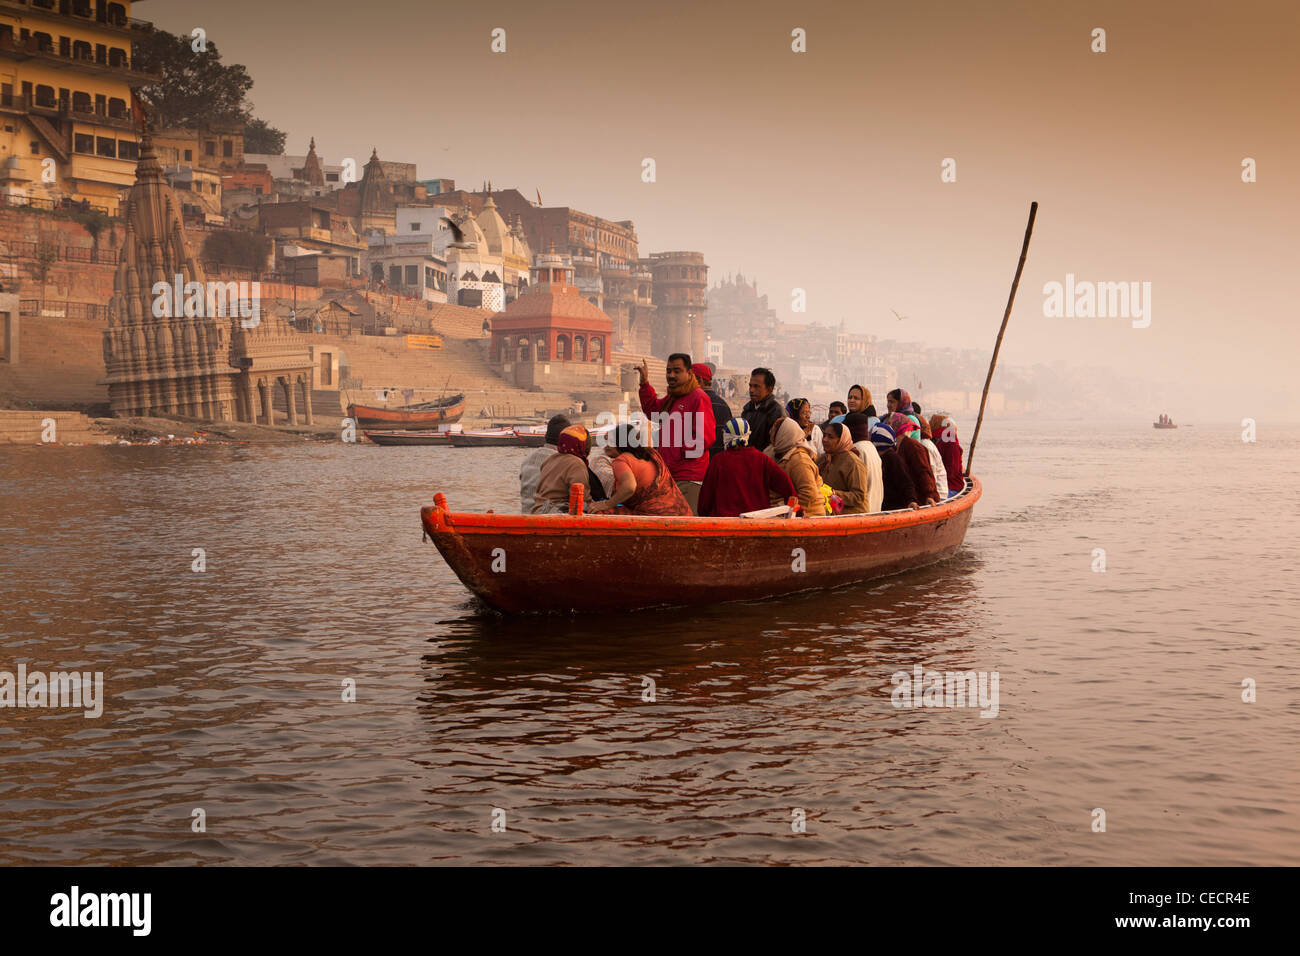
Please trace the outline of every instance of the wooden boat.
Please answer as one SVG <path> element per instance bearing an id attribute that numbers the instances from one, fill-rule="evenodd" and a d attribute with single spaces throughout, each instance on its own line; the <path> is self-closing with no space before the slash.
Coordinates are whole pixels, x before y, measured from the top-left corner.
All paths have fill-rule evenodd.
<path id="1" fill-rule="evenodd" d="M 1171 421 L 1160 422 L 1162 421 L 1153 422 L 1153 427 L 1156 429 L 1173 429 L 1179 426 Z"/>
<path id="2" fill-rule="evenodd" d="M 452 447 L 518 447 L 522 448 L 539 447 L 545 443 L 545 434 L 522 433 L 514 429 L 502 429 L 463 431 L 454 435 L 451 441 Z"/>
<path id="3" fill-rule="evenodd" d="M 450 446 L 451 432 L 439 431 L 393 430 L 385 431 L 363 430 L 365 437 L 375 444 L 388 446 L 395 445 L 433 445 Z"/>
<path id="4" fill-rule="evenodd" d="M 464 414 L 466 402 L 464 394 L 456 394 L 436 401 L 391 408 L 349 404 L 347 414 L 361 429 L 412 430 L 430 429 L 439 425 L 457 422 Z"/>
<path id="5" fill-rule="evenodd" d="M 687 606 L 762 599 L 802 591 L 834 588 L 910 570 L 947 559 L 961 546 L 982 488 L 973 477 L 961 494 L 938 505 L 916 510 L 822 518 L 716 518 L 597 515 L 533 515 L 451 512 L 442 493 L 420 512 L 424 530 L 465 586 L 487 604 L 503 612 L 605 612 L 664 606 Z"/>

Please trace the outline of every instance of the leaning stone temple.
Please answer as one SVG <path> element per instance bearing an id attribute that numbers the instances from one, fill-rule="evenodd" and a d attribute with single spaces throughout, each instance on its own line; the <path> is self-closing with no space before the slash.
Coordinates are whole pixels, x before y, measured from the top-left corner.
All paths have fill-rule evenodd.
<path id="1" fill-rule="evenodd" d="M 125 205 L 125 232 L 103 343 L 110 405 L 114 417 L 174 415 L 211 420 L 275 424 L 274 389 L 282 388 L 288 423 L 312 423 L 311 403 L 312 367 L 307 343 L 270 309 L 257 308 L 257 325 L 245 330 L 238 309 L 215 308 L 204 271 L 191 250 L 184 229 L 180 205 L 164 177 L 147 129 L 142 135 L 135 182 Z M 201 308 L 176 308 L 192 282 L 203 291 Z M 155 295 L 155 285 L 166 283 L 167 293 Z M 183 288 L 173 292 L 178 275 Z M 295 398 L 301 392 L 301 409 Z"/>

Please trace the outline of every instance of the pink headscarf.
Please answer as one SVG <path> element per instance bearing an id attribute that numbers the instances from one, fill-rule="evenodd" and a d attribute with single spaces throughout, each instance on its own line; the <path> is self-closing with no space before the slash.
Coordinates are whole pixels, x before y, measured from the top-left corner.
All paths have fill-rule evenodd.
<path id="1" fill-rule="evenodd" d="M 888 424 L 897 437 L 920 438 L 920 428 L 912 418 L 900 411 L 890 415 Z M 906 392 L 902 393 L 903 398 L 907 397 Z"/>

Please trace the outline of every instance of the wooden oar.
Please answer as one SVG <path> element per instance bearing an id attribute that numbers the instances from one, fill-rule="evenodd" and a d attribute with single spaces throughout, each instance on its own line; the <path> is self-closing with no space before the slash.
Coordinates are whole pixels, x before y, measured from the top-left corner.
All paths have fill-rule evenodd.
<path id="1" fill-rule="evenodd" d="M 1031 206 L 1021 252 L 1000 329 L 995 344 L 982 396 L 976 427 L 968 450 L 965 477 L 970 478 L 974 451 L 981 427 L 994 370 L 1025 262 L 1038 207 L 1038 203 L 1034 201 Z"/>

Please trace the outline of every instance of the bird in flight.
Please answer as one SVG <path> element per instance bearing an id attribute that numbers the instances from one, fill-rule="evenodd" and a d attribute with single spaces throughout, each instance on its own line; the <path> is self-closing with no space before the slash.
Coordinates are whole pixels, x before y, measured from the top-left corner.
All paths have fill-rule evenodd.
<path id="1" fill-rule="evenodd" d="M 908 317 L 901 315 L 895 310 L 891 309 L 891 312 L 895 315 L 897 319 L 901 321 Z"/>
<path id="2" fill-rule="evenodd" d="M 448 225 L 453 235 L 453 242 L 449 244 L 449 248 L 455 248 L 466 249 L 473 248 L 474 244 L 465 241 L 463 231 L 454 221 L 444 216 L 439 219 Z"/>

